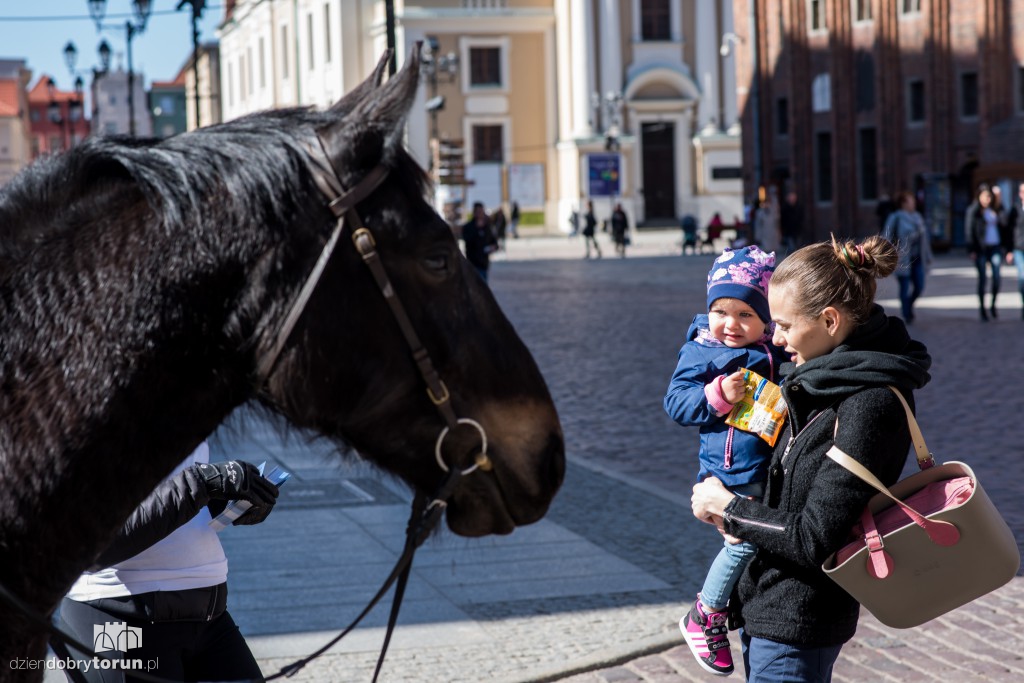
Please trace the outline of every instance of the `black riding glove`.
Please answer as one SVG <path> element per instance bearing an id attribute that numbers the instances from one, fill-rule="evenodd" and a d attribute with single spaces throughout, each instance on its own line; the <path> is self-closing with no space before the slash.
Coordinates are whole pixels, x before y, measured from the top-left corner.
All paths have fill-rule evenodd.
<path id="1" fill-rule="evenodd" d="M 262 476 L 256 466 L 244 461 L 227 461 L 214 463 L 203 463 L 195 465 L 199 476 L 205 484 L 209 497 L 214 500 L 244 500 L 252 504 L 251 508 L 234 521 L 234 525 L 246 525 L 257 524 L 265 520 L 271 511 L 279 494 L 278 487 Z"/>

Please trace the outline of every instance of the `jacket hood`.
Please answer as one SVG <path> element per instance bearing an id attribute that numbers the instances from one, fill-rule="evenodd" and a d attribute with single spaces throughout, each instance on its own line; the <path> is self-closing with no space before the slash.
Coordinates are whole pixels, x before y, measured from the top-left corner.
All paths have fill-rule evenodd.
<path id="1" fill-rule="evenodd" d="M 882 307 L 876 304 L 873 308 L 868 320 L 858 328 L 839 346 L 830 353 L 797 366 L 787 363 L 781 368 L 787 383 L 799 382 L 807 393 L 815 396 L 841 398 L 867 387 L 892 385 L 906 393 L 923 387 L 930 379 L 931 357 L 922 343 L 912 339 L 902 320 L 886 315 Z"/>

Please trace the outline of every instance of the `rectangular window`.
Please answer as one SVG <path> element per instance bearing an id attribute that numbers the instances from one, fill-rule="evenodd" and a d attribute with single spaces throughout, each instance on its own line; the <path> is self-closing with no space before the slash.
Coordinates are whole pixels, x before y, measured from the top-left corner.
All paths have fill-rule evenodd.
<path id="1" fill-rule="evenodd" d="M 808 15 L 811 31 L 823 31 L 827 29 L 826 16 L 826 4 L 824 0 L 808 0 Z"/>
<path id="2" fill-rule="evenodd" d="M 161 114 L 170 116 L 175 114 L 175 99 L 169 95 L 161 95 L 159 98 L 159 107 L 161 110 Z"/>
<path id="3" fill-rule="evenodd" d="M 251 96 L 255 90 L 254 83 L 254 62 L 252 48 L 248 48 L 246 61 L 247 65 L 247 90 Z"/>
<path id="4" fill-rule="evenodd" d="M 925 102 L 925 85 L 923 80 L 913 80 L 908 85 L 908 121 L 911 123 L 917 123 L 924 122 L 926 117 Z"/>
<path id="5" fill-rule="evenodd" d="M 977 117 L 979 112 L 978 93 L 978 77 L 977 73 L 971 72 L 966 73 L 962 73 L 960 78 L 961 86 L 961 115 L 965 118 L 973 118 Z"/>
<path id="6" fill-rule="evenodd" d="M 239 103 L 244 102 L 246 98 L 245 77 L 245 57 L 239 57 L 238 72 L 239 94 Z"/>
<path id="7" fill-rule="evenodd" d="M 860 199 L 867 201 L 878 200 L 878 186 L 877 137 L 875 128 L 862 128 L 859 132 L 859 140 L 860 190 Z"/>
<path id="8" fill-rule="evenodd" d="M 496 47 L 473 47 L 469 49 L 470 63 L 470 87 L 488 87 L 501 86 L 501 71 L 500 48 Z"/>
<path id="9" fill-rule="evenodd" d="M 281 27 L 281 53 L 282 75 L 282 79 L 286 80 L 289 76 L 289 55 L 288 26 L 283 24 Z"/>
<path id="10" fill-rule="evenodd" d="M 832 136 L 830 132 L 818 132 L 815 139 L 816 145 L 815 153 L 816 163 L 816 198 L 819 203 L 831 203 L 833 196 L 832 171 Z"/>
<path id="11" fill-rule="evenodd" d="M 900 11 L 901 9 L 901 14 L 911 14 L 920 13 L 921 9 L 921 0 L 901 0 Z"/>
<path id="12" fill-rule="evenodd" d="M 497 125 L 476 125 L 472 126 L 473 134 L 473 145 L 474 163 L 489 162 L 503 163 L 503 127 L 498 123 Z"/>
<path id="13" fill-rule="evenodd" d="M 874 59 L 871 53 L 866 50 L 858 50 L 855 59 L 855 92 L 856 112 L 871 112 L 875 106 L 875 82 Z"/>
<path id="14" fill-rule="evenodd" d="M 863 22 L 871 21 L 873 18 L 873 11 L 872 4 L 873 0 L 854 0 L 854 21 Z"/>
<path id="15" fill-rule="evenodd" d="M 776 102 L 776 134 L 779 136 L 788 136 L 789 128 L 788 98 L 779 98 Z"/>
<path id="16" fill-rule="evenodd" d="M 307 31 L 308 53 L 308 66 L 309 70 L 314 70 L 314 42 L 313 19 L 312 12 L 307 15 Z"/>
<path id="17" fill-rule="evenodd" d="M 266 77 L 265 54 L 265 41 L 263 37 L 260 37 L 258 42 L 259 62 L 259 81 L 261 90 L 266 88 Z"/>
<path id="18" fill-rule="evenodd" d="M 227 84 L 228 106 L 232 107 L 234 103 L 234 70 L 229 63 L 227 70 Z"/>
<path id="19" fill-rule="evenodd" d="M 323 8 L 324 12 L 324 41 L 325 63 L 331 63 L 331 32 L 330 9 L 330 5 L 325 3 Z"/>
<path id="20" fill-rule="evenodd" d="M 641 18 L 641 38 L 645 41 L 666 41 L 671 39 L 670 27 L 671 21 L 670 0 L 641 0 L 640 8 Z"/>

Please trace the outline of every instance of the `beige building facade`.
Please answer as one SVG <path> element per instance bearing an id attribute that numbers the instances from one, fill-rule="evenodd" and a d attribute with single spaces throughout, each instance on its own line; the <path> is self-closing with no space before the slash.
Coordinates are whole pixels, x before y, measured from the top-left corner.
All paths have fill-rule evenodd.
<path id="1" fill-rule="evenodd" d="M 681 214 L 692 213 L 704 224 L 717 211 L 727 221 L 742 214 L 741 155 L 732 46 L 740 39 L 732 33 L 732 1 L 723 0 L 395 0 L 395 34 L 399 65 L 417 40 L 430 47 L 428 63 L 408 124 L 408 145 L 425 169 L 432 165 L 431 140 L 435 136 L 461 151 L 467 185 L 439 185 L 437 207 L 456 199 L 464 208 L 480 200 L 490 209 L 516 202 L 551 232 L 568 229 L 570 213 L 592 198 L 599 219 L 608 217 L 615 203 L 621 203 L 633 225 L 677 225 Z M 229 3 L 219 31 L 223 114 L 225 121 L 259 109 L 299 105 L 328 106 L 368 75 L 387 44 L 385 3 L 378 0 L 239 0 Z"/>

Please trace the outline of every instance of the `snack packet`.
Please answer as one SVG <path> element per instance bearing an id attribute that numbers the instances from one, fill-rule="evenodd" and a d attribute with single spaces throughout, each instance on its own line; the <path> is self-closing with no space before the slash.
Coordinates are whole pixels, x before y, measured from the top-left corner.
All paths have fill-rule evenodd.
<path id="1" fill-rule="evenodd" d="M 726 419 L 726 423 L 739 429 L 756 434 L 770 445 L 774 446 L 781 431 L 787 411 L 787 406 L 782 396 L 780 387 L 750 370 L 741 368 L 744 373 L 745 394 L 733 407 Z"/>

